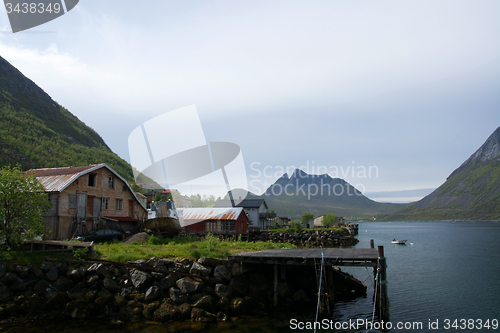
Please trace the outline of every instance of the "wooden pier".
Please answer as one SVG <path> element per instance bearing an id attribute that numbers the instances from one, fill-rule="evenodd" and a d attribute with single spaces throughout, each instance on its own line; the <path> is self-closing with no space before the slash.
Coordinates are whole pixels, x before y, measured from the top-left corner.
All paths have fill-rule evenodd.
<path id="1" fill-rule="evenodd" d="M 31 253 L 35 250 L 47 252 L 72 252 L 78 249 L 86 249 L 91 252 L 93 251 L 93 242 L 81 242 L 67 241 L 45 240 L 41 240 L 39 241 L 35 240 L 31 240 L 22 246 Z"/>
<path id="2" fill-rule="evenodd" d="M 385 321 L 389 320 L 389 304 L 387 294 L 386 267 L 383 246 L 380 246 L 375 250 L 373 241 L 370 241 L 371 248 L 330 248 L 320 249 L 316 248 L 312 249 L 277 249 L 254 252 L 244 252 L 232 255 L 229 259 L 248 264 L 267 264 L 274 265 L 274 305 L 277 306 L 278 267 L 281 267 L 281 275 L 285 275 L 287 265 L 313 265 L 317 268 L 318 262 L 323 262 L 323 266 L 330 267 L 334 266 L 369 267 L 373 268 L 373 274 L 375 289 L 374 300 L 380 319 Z M 319 291 L 319 294 L 327 294 L 323 291 Z M 325 275 L 328 280 L 328 270 Z M 321 285 L 320 280 L 317 285 Z"/>

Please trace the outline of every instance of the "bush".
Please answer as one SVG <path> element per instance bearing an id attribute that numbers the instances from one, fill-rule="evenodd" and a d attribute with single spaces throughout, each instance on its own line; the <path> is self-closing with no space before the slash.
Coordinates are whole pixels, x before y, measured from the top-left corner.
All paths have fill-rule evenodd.
<path id="1" fill-rule="evenodd" d="M 209 252 L 215 251 L 218 246 L 220 242 L 220 239 L 212 234 L 210 233 L 209 233 L 205 236 L 205 240 L 207 243 L 207 248 Z"/>
<path id="2" fill-rule="evenodd" d="M 162 239 L 160 239 L 160 238 L 153 235 L 151 235 L 148 240 L 148 243 L 154 245 L 158 245 L 162 244 Z"/>

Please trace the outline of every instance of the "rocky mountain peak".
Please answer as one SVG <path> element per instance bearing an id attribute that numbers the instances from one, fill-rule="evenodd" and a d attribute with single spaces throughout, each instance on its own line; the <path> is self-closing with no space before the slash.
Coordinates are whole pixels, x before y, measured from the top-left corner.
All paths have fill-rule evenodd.
<path id="1" fill-rule="evenodd" d="M 496 159 L 500 160 L 500 127 L 498 127 L 490 136 L 480 148 L 473 154 L 458 168 L 450 175 L 450 177 L 465 171 L 465 169 L 474 164 L 486 162 L 490 160 Z"/>

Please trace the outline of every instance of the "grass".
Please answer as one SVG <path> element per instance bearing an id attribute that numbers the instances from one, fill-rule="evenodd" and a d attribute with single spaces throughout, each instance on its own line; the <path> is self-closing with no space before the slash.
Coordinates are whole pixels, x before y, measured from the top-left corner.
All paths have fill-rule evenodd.
<path id="1" fill-rule="evenodd" d="M 147 243 L 139 243 L 125 244 L 120 242 L 116 243 L 95 244 L 98 256 L 99 255 L 107 260 L 123 262 L 126 261 L 134 261 L 140 259 L 148 259 L 152 257 L 175 259 L 183 259 L 185 258 L 193 260 L 202 257 L 226 258 L 230 255 L 240 252 L 248 252 L 282 248 L 296 248 L 296 246 L 287 243 L 251 242 L 243 242 L 235 240 L 228 240 L 220 241 L 216 236 L 208 235 L 205 239 L 201 240 L 187 236 L 170 239 L 162 239 L 152 236 Z"/>
<path id="2" fill-rule="evenodd" d="M 270 249 L 289 248 L 296 248 L 296 246 L 288 243 L 252 242 L 243 242 L 236 239 L 226 240 L 221 241 L 216 237 L 210 234 L 202 240 L 194 237 L 186 236 L 164 239 L 153 236 L 150 237 L 148 243 L 136 243 L 126 244 L 122 242 L 114 242 L 93 244 L 96 251 L 96 256 L 103 259 L 120 262 L 131 261 L 142 259 L 148 259 L 152 257 L 162 258 L 177 259 L 181 260 L 185 258 L 195 260 L 203 257 L 226 258 L 230 255 L 241 252 L 250 252 Z M 83 256 L 81 252 L 69 253 L 50 253 L 39 251 L 30 252 L 18 251 L 9 251 L 7 252 L 0 252 L 0 261 L 9 263 L 26 264 L 32 263 L 41 264 L 49 259 L 70 260 L 80 260 Z"/>

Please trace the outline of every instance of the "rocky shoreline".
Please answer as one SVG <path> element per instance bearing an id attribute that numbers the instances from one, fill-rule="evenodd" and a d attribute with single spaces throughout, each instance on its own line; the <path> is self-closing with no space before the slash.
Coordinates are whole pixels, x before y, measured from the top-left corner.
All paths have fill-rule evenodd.
<path id="1" fill-rule="evenodd" d="M 185 259 L 180 261 L 153 258 L 134 262 L 134 268 L 114 265 L 107 263 L 71 262 L 46 262 L 41 264 L 19 265 L 0 264 L 0 322 L 54 318 L 106 318 L 124 321 L 153 321 L 160 322 L 189 320 L 199 322 L 225 321 L 232 317 L 243 315 L 262 315 L 273 309 L 272 265 L 246 265 L 233 261 L 210 258 L 201 258 L 195 262 Z M 314 269 L 301 266 L 288 266 L 286 280 L 280 279 L 278 286 L 279 304 L 280 309 L 304 308 L 315 305 L 316 280 Z M 335 282 L 330 291 L 336 300 L 366 295 L 366 287 L 353 277 L 334 269 Z"/>
<path id="2" fill-rule="evenodd" d="M 307 248 L 330 247 L 337 247 L 354 246 L 360 241 L 351 235 L 347 229 L 343 229 L 339 231 L 335 230 L 326 230 L 304 229 L 298 232 L 280 232 L 282 233 L 265 231 L 255 232 L 250 232 L 248 236 L 250 241 L 267 241 L 275 243 L 290 243 L 298 246 Z"/>

